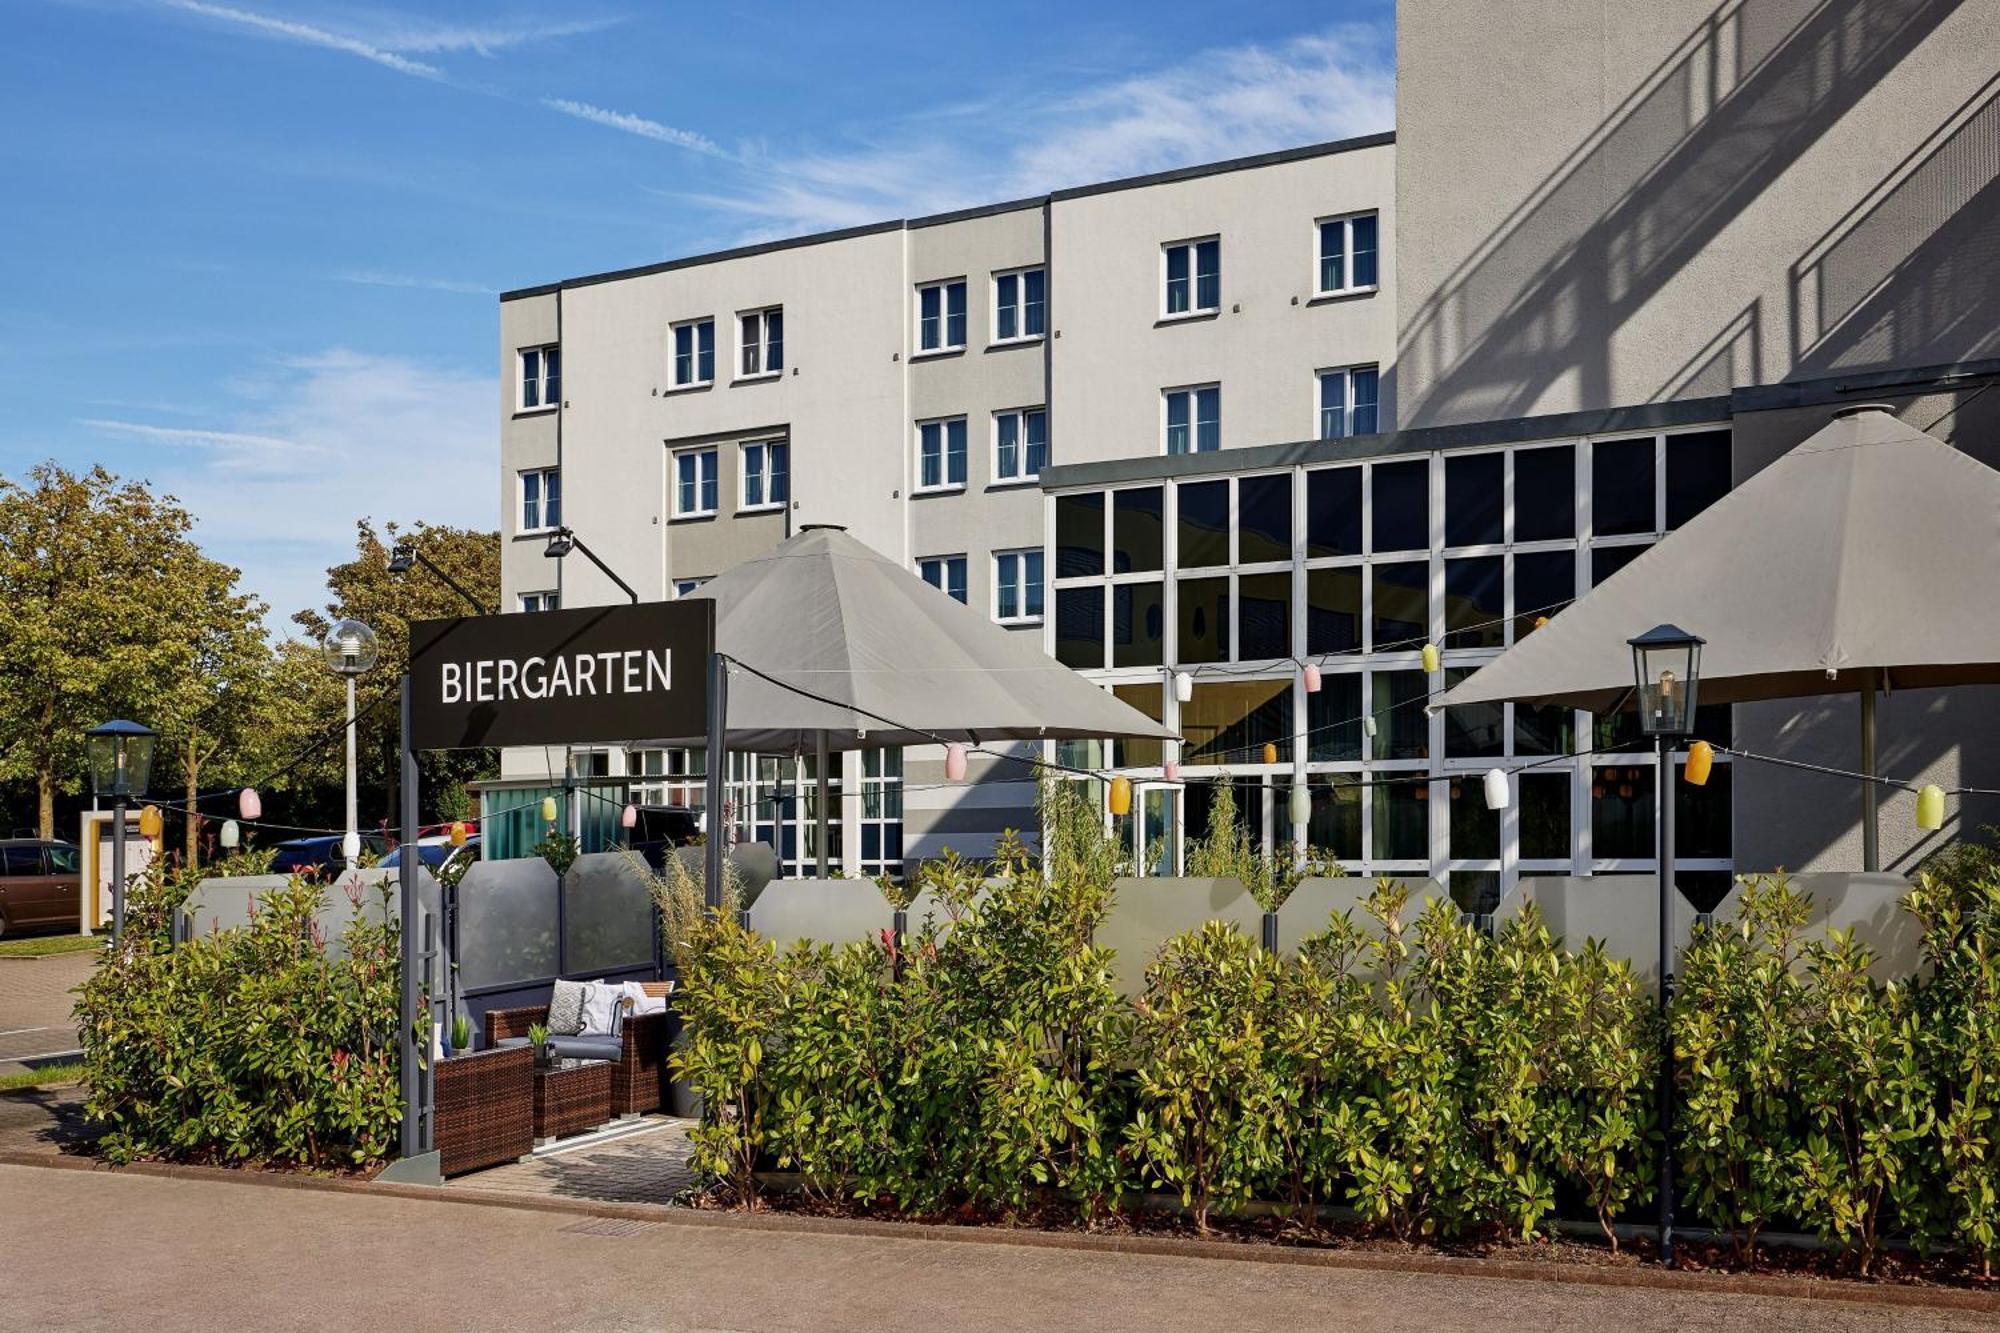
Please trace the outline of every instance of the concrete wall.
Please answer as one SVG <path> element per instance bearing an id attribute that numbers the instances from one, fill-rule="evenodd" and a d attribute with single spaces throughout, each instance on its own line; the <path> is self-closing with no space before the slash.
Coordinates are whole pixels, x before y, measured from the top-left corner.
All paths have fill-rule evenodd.
<path id="1" fill-rule="evenodd" d="M 1399 418 L 1403 425 L 1444 424 L 1716 394 L 1737 386 L 1859 370 L 1947 363 L 1993 354 L 2000 341 L 2000 282 L 1990 256 L 2000 236 L 2000 5 L 1952 0 L 1653 0 L 1582 7 L 1516 0 L 1402 0 L 1398 8 Z"/>
<path id="2" fill-rule="evenodd" d="M 1059 461 L 1080 462 L 1162 453 L 1162 388 L 1214 381 L 1221 384 L 1221 447 L 1226 449 L 1317 437 L 1316 370 L 1378 363 L 1389 383 L 1396 295 L 1395 148 L 1387 144 L 1240 172 L 1211 175 L 1144 189 L 1061 197 L 1051 206 L 1052 324 L 1056 339 L 1052 388 L 1052 429 Z M 1382 243 L 1379 289 L 1373 294 L 1315 301 L 1318 218 L 1377 209 Z M 1221 235 L 1221 312 L 1210 319 L 1161 320 L 1161 245 L 1213 234 Z M 1384 429 L 1395 421 L 1393 397 L 1384 392 L 1381 417 Z"/>

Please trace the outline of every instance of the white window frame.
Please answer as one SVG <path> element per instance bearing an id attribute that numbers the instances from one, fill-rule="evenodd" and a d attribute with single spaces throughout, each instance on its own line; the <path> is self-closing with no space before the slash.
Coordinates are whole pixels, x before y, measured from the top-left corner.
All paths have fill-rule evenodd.
<path id="1" fill-rule="evenodd" d="M 1378 363 L 1362 363 L 1357 365 L 1324 367 L 1314 372 L 1315 419 L 1313 424 L 1314 438 L 1321 440 L 1354 438 L 1357 433 L 1352 427 L 1355 408 L 1354 379 L 1355 372 L 1372 371 L 1376 373 L 1376 424 L 1371 434 L 1381 434 L 1386 428 L 1382 413 L 1380 368 Z M 1343 386 L 1343 432 L 1337 436 L 1324 434 L 1324 417 L 1326 409 L 1325 377 L 1339 375 Z"/>
<path id="2" fill-rule="evenodd" d="M 1160 247 L 1158 291 L 1159 295 L 1159 319 L 1164 322 L 1204 318 L 1218 314 L 1221 308 L 1221 282 L 1220 233 L 1211 233 L 1163 243 Z M 1172 252 L 1185 249 L 1188 254 L 1188 309 L 1176 312 L 1169 309 L 1169 258 Z M 1204 306 L 1200 304 L 1198 257 L 1199 245 L 1213 241 L 1217 248 L 1216 299 L 1214 305 Z"/>
<path id="3" fill-rule="evenodd" d="M 990 339 L 992 345 L 1001 346 L 1040 342 L 1046 338 L 1048 311 L 1048 279 L 1046 265 L 1036 264 L 1012 269 L 995 271 L 991 277 L 991 303 L 992 309 Z M 1026 332 L 1028 303 L 1025 294 L 1025 286 L 1028 274 L 1042 274 L 1043 295 L 1042 306 L 1042 331 Z M 1015 279 L 1016 299 L 1014 305 L 1017 333 L 1004 336 L 999 329 L 1003 306 L 1000 295 L 1000 283 L 1007 278 Z"/>
<path id="4" fill-rule="evenodd" d="M 1046 574 L 1046 558 L 1042 546 L 995 550 L 992 554 L 992 590 L 990 612 L 995 623 L 1006 625 L 1027 625 L 1040 624 L 1046 615 L 1049 592 Z M 1015 561 L 1018 608 L 1015 615 L 1003 615 L 1000 608 L 1000 594 L 1003 580 L 1001 573 L 1004 561 Z M 1029 612 L 1027 592 L 1030 583 L 1025 577 L 1026 560 L 1030 557 L 1043 566 L 1042 576 L 1038 581 L 1042 611 Z"/>
<path id="5" fill-rule="evenodd" d="M 967 553 L 960 552 L 921 557 L 915 562 L 918 575 L 934 587 L 952 597 L 951 582 L 952 562 L 957 563 L 966 597 L 953 597 L 969 606 L 969 561 Z M 941 582 L 932 583 L 925 568 L 931 565 L 940 566 Z"/>
<path id="6" fill-rule="evenodd" d="M 964 352 L 969 340 L 969 285 L 963 276 L 921 282 L 915 287 L 912 329 L 917 343 L 911 354 L 913 359 Z M 925 292 L 939 290 L 939 344 L 932 347 L 923 346 L 923 300 Z M 950 342 L 950 289 L 954 286 L 961 287 L 967 307 L 962 322 L 960 342 Z"/>
<path id="7" fill-rule="evenodd" d="M 553 590 L 533 592 L 525 592 L 517 594 L 517 606 L 520 611 L 526 613 L 536 613 L 560 609 L 560 594 Z"/>
<path id="8" fill-rule="evenodd" d="M 560 406 L 561 354 L 560 344 L 551 343 L 517 348 L 517 385 L 516 414 L 537 414 L 554 411 Z M 551 352 L 556 357 L 557 369 L 554 379 L 559 390 L 552 401 L 546 390 L 551 378 L 547 372 Z M 527 370 L 527 359 L 532 354 L 538 358 L 538 373 L 531 377 Z M 530 404 L 527 400 L 530 383 L 536 386 L 537 402 Z"/>
<path id="9" fill-rule="evenodd" d="M 719 512 L 719 465 L 721 453 L 719 447 L 714 445 L 703 445 L 671 451 L 669 482 L 672 505 L 671 513 L 674 520 L 712 518 Z M 709 458 L 708 468 L 714 475 L 704 477 L 698 464 L 695 484 L 697 503 L 703 491 L 712 488 L 703 486 L 704 480 L 712 482 L 717 502 L 705 508 L 683 508 L 681 504 L 680 475 L 681 459 L 688 456 Z"/>
<path id="10" fill-rule="evenodd" d="M 967 476 L 955 481 L 951 480 L 949 469 L 950 450 L 949 427 L 954 421 L 961 425 L 963 434 L 969 434 L 969 423 L 963 414 L 921 420 L 914 424 L 913 441 L 915 469 L 911 494 L 920 495 L 962 492 L 967 488 L 969 473 L 969 440 L 962 456 Z M 928 426 L 940 427 L 940 482 L 926 485 L 922 481 L 924 453 L 923 431 Z"/>
<path id="11" fill-rule="evenodd" d="M 743 442 L 739 447 L 739 483 L 738 512 L 753 513 L 782 510 L 790 504 L 789 485 L 790 476 L 789 459 L 789 441 L 783 437 Z M 785 495 L 774 499 L 770 497 L 771 485 L 770 451 L 774 447 L 785 451 Z M 760 470 L 766 497 L 753 503 L 748 494 L 751 476 L 750 457 L 753 450 L 760 451 L 762 462 Z"/>
<path id="12" fill-rule="evenodd" d="M 683 391 L 710 387 L 714 381 L 714 316 L 704 316 L 675 322 L 670 326 L 667 351 L 669 392 Z M 683 381 L 679 375 L 680 368 L 678 345 L 680 333 L 683 329 L 692 330 L 693 345 L 691 370 L 695 377 Z M 704 325 L 709 329 L 710 349 L 709 375 L 705 378 L 700 377 L 700 330 Z"/>
<path id="13" fill-rule="evenodd" d="M 1162 455 L 1173 456 L 1169 444 L 1170 400 L 1173 395 L 1186 394 L 1189 398 L 1189 411 L 1188 426 L 1190 447 L 1187 453 L 1221 452 L 1221 385 L 1218 380 L 1201 383 L 1171 386 L 1160 390 L 1160 423 L 1159 436 Z M 1217 393 L 1216 440 L 1216 450 L 1202 450 L 1199 446 L 1198 392 L 1213 388 Z"/>
<path id="14" fill-rule="evenodd" d="M 1378 210 L 1369 209 L 1319 217 L 1314 222 L 1311 235 L 1312 279 L 1315 297 L 1333 297 L 1370 294 L 1379 291 L 1383 257 L 1383 234 Z M 1354 252 L 1352 222 L 1360 218 L 1374 218 L 1376 222 L 1376 282 L 1363 284 L 1354 282 Z M 1335 287 L 1323 286 L 1324 269 L 1321 236 L 1323 227 L 1341 223 L 1342 246 L 1341 257 L 1344 285 Z"/>
<path id="15" fill-rule="evenodd" d="M 1042 417 L 1044 464 L 1049 450 L 1047 411 L 1045 404 L 999 410 L 991 414 L 990 440 L 992 467 L 992 486 L 997 487 L 1033 484 L 1039 481 L 1040 469 L 1029 467 L 1028 419 L 1031 414 L 1038 414 Z M 1013 473 L 1002 469 L 1001 443 L 1002 421 L 1005 417 L 1015 420 L 1017 465 Z"/>
<path id="16" fill-rule="evenodd" d="M 560 470 L 557 466 L 521 469 L 517 474 L 516 502 L 515 511 L 518 524 L 517 532 L 522 535 L 556 531 L 561 525 L 561 493 Z M 537 520 L 531 526 L 526 520 L 528 477 L 537 477 Z M 549 482 L 552 478 L 555 482 L 557 495 L 553 522 L 547 521 L 552 517 L 549 502 Z"/>
<path id="17" fill-rule="evenodd" d="M 779 362 L 774 368 L 770 363 L 772 340 L 770 336 L 770 318 L 775 314 L 782 322 L 784 311 L 782 304 L 738 312 L 736 322 L 735 381 L 754 381 L 780 377 L 784 373 L 783 355 L 784 341 L 782 334 L 778 340 Z M 746 339 L 747 324 L 750 320 L 758 320 L 758 336 L 753 346 Z M 747 363 L 754 346 L 759 369 L 750 370 Z"/>

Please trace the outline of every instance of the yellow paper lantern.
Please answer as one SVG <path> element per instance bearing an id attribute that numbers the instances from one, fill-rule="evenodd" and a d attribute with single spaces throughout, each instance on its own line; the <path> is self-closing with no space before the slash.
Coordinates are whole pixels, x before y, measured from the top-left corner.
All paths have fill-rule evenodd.
<path id="1" fill-rule="evenodd" d="M 160 808 L 150 804 L 143 807 L 139 813 L 139 829 L 142 836 L 149 839 L 159 838 L 163 831 L 163 817 Z"/>
<path id="2" fill-rule="evenodd" d="M 543 821 L 553 824 L 557 817 L 557 803 L 554 797 L 543 797 L 540 803 L 540 813 Z"/>
<path id="3" fill-rule="evenodd" d="M 1278 763 L 1278 751 L 1274 743 L 1267 742 L 1262 745 L 1262 762 L 1267 765 L 1272 765 Z"/>
<path id="4" fill-rule="evenodd" d="M 1708 780 L 1712 769 L 1714 753 L 1713 746 L 1707 741 L 1696 741 L 1690 747 L 1683 773 L 1686 782 L 1695 786 L 1704 786 Z"/>
<path id="5" fill-rule="evenodd" d="M 1426 643 L 1422 649 L 1421 657 L 1423 670 L 1428 673 L 1436 673 L 1440 668 L 1440 656 L 1438 647 L 1431 643 Z"/>
<path id="6" fill-rule="evenodd" d="M 451 824 L 449 831 L 450 846 L 458 847 L 465 845 L 468 837 L 467 825 L 462 821 L 456 821 Z"/>
<path id="7" fill-rule="evenodd" d="M 1533 622 L 1532 629 L 1538 630 L 1546 626 L 1549 622 L 1549 618 L 1545 615 L 1537 615 Z"/>
<path id="8" fill-rule="evenodd" d="M 1945 818 L 1945 793 L 1942 788 L 1934 784 L 1926 784 L 1917 793 L 1916 825 L 1920 830 L 1933 831 L 1941 829 Z"/>
<path id="9" fill-rule="evenodd" d="M 1108 797 L 1110 813 L 1114 816 L 1123 817 L 1130 813 L 1132 801 L 1132 790 L 1129 778 L 1117 775 L 1111 782 Z"/>

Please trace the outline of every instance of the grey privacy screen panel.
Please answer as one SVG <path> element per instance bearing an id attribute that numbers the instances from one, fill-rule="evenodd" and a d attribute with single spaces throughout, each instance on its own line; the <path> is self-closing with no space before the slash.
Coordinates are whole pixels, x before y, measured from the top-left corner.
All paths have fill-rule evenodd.
<path id="1" fill-rule="evenodd" d="M 541 857 L 475 862 L 457 888 L 459 984 L 468 989 L 527 983 L 552 977 L 558 972 L 558 883 L 554 872 Z"/>
<path id="2" fill-rule="evenodd" d="M 605 852 L 580 856 L 570 869 L 564 889 L 565 971 L 578 977 L 650 965 L 654 957 L 654 915 L 647 877 L 632 857 L 622 852 Z"/>

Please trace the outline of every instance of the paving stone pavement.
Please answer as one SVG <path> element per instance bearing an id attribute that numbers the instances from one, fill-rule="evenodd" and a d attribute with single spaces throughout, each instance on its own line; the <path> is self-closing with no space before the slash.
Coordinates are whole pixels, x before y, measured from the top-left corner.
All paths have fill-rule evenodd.
<path id="1" fill-rule="evenodd" d="M 573 1142 L 563 1141 L 527 1160 L 461 1176 L 446 1183 L 449 1189 L 488 1190 L 620 1203 L 669 1203 L 694 1184 L 694 1176 L 689 1166 L 692 1148 L 686 1133 L 692 1122 L 663 1116 L 647 1116 L 617 1135 L 600 1141 L 586 1135 Z"/>
<path id="2" fill-rule="evenodd" d="M 98 961 L 93 952 L 34 959 L 0 958 L 0 1073 L 19 1069 L 21 1059 L 76 1049 L 77 1041 L 71 1014 L 76 999 L 71 992 L 89 976 Z"/>

